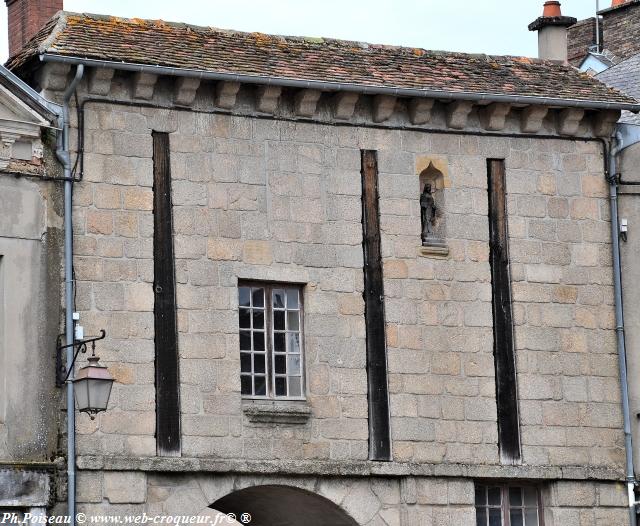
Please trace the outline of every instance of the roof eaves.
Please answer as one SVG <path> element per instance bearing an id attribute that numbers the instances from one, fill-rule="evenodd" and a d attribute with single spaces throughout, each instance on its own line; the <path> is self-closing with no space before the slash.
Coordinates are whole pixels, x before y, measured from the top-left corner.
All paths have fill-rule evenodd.
<path id="1" fill-rule="evenodd" d="M 627 110 L 635 113 L 640 112 L 640 102 L 622 102 L 581 99 L 555 98 L 535 96 L 509 95 L 498 93 L 459 91 L 429 90 L 348 83 L 331 82 L 280 77 L 227 73 L 204 70 L 102 60 L 47 53 L 39 54 L 40 61 L 64 63 L 75 65 L 82 64 L 87 66 L 171 76 L 188 77 L 220 81 L 230 81 L 242 83 L 276 85 L 298 89 L 311 88 L 327 91 L 348 91 L 374 95 L 381 94 L 409 97 L 436 98 L 451 100 L 463 100 L 533 105 L 542 105 L 602 110 Z"/>

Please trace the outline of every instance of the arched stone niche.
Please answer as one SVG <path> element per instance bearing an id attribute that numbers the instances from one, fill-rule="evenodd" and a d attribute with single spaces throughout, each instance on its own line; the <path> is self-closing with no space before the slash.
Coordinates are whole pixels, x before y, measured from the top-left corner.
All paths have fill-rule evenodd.
<path id="1" fill-rule="evenodd" d="M 446 244 L 446 216 L 444 212 L 446 208 L 446 190 L 450 185 L 446 160 L 442 158 L 430 157 L 419 157 L 416 164 L 417 172 L 419 179 L 419 195 L 421 214 L 421 247 L 420 251 L 422 255 L 448 256 L 448 248 Z M 431 221 L 430 232 L 427 236 L 423 238 L 423 229 L 424 223 L 422 214 L 423 210 L 425 188 L 430 186 L 435 208 L 435 213 Z"/>

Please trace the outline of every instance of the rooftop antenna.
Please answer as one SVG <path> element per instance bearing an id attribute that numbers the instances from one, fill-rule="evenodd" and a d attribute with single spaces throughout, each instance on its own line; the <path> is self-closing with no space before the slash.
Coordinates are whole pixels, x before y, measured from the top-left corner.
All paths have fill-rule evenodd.
<path id="1" fill-rule="evenodd" d="M 596 28 L 596 49 L 597 53 L 600 53 L 600 39 L 599 18 L 599 0 L 596 0 L 596 14 L 595 18 Z"/>

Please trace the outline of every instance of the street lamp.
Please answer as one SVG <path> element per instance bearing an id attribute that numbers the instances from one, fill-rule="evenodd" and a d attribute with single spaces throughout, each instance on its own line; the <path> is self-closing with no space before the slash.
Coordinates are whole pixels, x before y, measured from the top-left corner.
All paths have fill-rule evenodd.
<path id="1" fill-rule="evenodd" d="M 87 344 L 91 342 L 92 350 L 92 355 L 88 358 L 89 364 L 81 368 L 73 380 L 77 406 L 80 412 L 86 412 L 93 421 L 96 414 L 107 409 L 111 390 L 114 380 L 106 367 L 98 363 L 100 358 L 95 355 L 95 342 L 105 338 L 106 334 L 103 329 L 99 337 L 80 340 L 65 346 L 58 345 L 57 350 L 58 367 L 57 382 L 58 387 L 65 384 L 69 378 L 79 352 L 85 353 L 87 349 Z M 61 356 L 62 350 L 69 347 L 76 347 L 73 360 L 68 369 L 61 365 Z"/>

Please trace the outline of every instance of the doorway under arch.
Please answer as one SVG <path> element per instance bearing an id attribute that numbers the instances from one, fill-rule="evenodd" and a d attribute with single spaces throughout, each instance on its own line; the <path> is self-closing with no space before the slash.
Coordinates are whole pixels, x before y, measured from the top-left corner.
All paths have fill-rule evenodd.
<path id="1" fill-rule="evenodd" d="M 224 513 L 233 513 L 240 520 L 243 513 L 249 513 L 251 517 L 250 526 L 297 526 L 301 524 L 308 526 L 359 526 L 356 522 L 334 503 L 326 498 L 303 489 L 288 486 L 270 485 L 263 485 L 250 487 L 233 492 L 217 500 L 209 507 Z"/>

